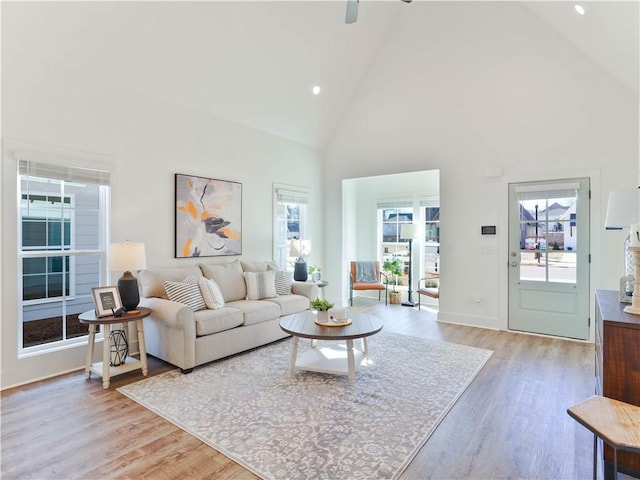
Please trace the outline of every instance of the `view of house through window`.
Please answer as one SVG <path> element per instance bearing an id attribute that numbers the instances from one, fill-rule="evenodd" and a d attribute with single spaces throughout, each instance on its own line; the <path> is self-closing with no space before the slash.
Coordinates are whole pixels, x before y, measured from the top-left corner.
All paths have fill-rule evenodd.
<path id="1" fill-rule="evenodd" d="M 100 286 L 105 254 L 106 213 L 108 193 L 108 174 L 20 160 L 19 165 L 20 199 L 18 220 L 20 237 L 18 282 L 21 300 L 20 310 L 21 314 L 20 343 L 21 349 L 43 346 L 56 342 L 64 342 L 88 334 L 87 326 L 79 323 L 78 314 L 93 309 L 92 288 Z"/>

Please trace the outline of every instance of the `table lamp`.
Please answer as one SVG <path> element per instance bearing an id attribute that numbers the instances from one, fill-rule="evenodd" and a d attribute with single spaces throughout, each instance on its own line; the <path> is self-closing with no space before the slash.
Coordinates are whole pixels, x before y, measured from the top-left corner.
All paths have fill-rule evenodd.
<path id="1" fill-rule="evenodd" d="M 412 307 L 416 305 L 412 298 L 412 242 L 416 235 L 416 225 L 412 223 L 413 224 L 402 224 L 401 227 L 400 238 L 408 241 L 409 247 L 409 261 L 408 284 L 408 294 L 407 301 L 402 303 L 402 305 Z"/>
<path id="2" fill-rule="evenodd" d="M 610 230 L 622 230 L 627 229 L 633 234 L 633 227 L 640 222 L 640 188 L 610 192 L 605 222 L 605 229 Z M 639 303 L 636 307 L 639 311 L 629 313 L 640 313 L 640 293 L 638 286 L 638 282 L 640 282 L 640 275 L 637 274 L 638 264 L 638 254 L 634 249 L 640 246 L 640 239 L 632 238 L 630 234 L 626 239 L 624 244 L 625 266 L 625 277 L 635 277 L 634 284 L 635 282 L 634 293 L 632 303 Z"/>
<path id="3" fill-rule="evenodd" d="M 138 306 L 139 300 L 139 292 L 137 280 L 131 273 L 132 270 L 138 271 L 146 268 L 145 244 L 141 243 L 136 243 L 127 241 L 123 243 L 112 243 L 110 247 L 110 271 L 124 272 L 117 284 L 123 306 L 128 311 L 134 310 Z"/>
<path id="4" fill-rule="evenodd" d="M 308 276 L 307 264 L 304 257 L 310 255 L 311 251 L 311 245 L 310 240 L 292 239 L 290 245 L 290 257 L 298 257 L 295 263 L 293 279 L 297 281 L 306 281 Z"/>

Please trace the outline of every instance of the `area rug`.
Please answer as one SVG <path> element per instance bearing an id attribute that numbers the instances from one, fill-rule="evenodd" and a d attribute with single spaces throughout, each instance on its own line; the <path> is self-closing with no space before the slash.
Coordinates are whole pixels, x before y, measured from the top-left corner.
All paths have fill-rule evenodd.
<path id="1" fill-rule="evenodd" d="M 409 336 L 382 332 L 368 339 L 369 355 L 358 368 L 355 384 L 350 384 L 346 376 L 299 371 L 293 379 L 288 374 L 291 339 L 286 340 L 197 368 L 187 375 L 175 370 L 119 388 L 120 392 L 143 405 L 263 478 L 277 480 L 322 479 L 394 479 L 399 476 L 490 357 L 492 351 Z M 301 341 L 298 354 L 311 347 L 309 341 Z M 317 348 L 333 347 L 336 342 L 320 342 Z"/>

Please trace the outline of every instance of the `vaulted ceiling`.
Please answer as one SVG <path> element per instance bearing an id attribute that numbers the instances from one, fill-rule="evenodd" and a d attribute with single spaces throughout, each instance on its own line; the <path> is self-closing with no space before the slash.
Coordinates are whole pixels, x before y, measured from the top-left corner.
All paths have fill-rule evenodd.
<path id="1" fill-rule="evenodd" d="M 398 1 L 361 0 L 357 24 L 344 24 L 346 1 L 256 2 L 2 2 L 2 67 L 4 71 L 20 64 L 38 65 L 43 71 L 64 71 L 72 81 L 130 90 L 321 149 L 326 146 L 385 40 L 404 25 L 407 19 L 421 15 L 436 16 L 453 2 L 416 0 L 409 4 Z M 637 1 L 583 3 L 587 14 L 580 16 L 575 11 L 573 2 L 517 2 L 525 14 L 535 17 L 549 35 L 557 35 L 574 45 L 577 54 L 589 57 L 625 88 L 638 94 L 638 35 L 640 19 Z M 315 84 L 322 88 L 316 97 L 310 91 Z"/>

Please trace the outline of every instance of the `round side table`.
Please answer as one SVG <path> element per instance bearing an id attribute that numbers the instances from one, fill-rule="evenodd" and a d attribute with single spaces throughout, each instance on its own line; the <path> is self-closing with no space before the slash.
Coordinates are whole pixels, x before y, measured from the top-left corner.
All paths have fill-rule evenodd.
<path id="1" fill-rule="evenodd" d="M 78 316 L 80 322 L 89 325 L 89 332 L 88 347 L 85 368 L 85 378 L 89 380 L 91 372 L 102 377 L 104 390 L 109 388 L 111 376 L 115 376 L 138 369 L 142 370 L 143 375 L 147 376 L 148 370 L 143 325 L 143 319 L 151 314 L 151 309 L 139 306 L 136 310 L 126 313 L 122 316 L 118 317 L 111 316 L 97 317 L 94 310 L 84 312 Z M 136 322 L 139 344 L 140 360 L 128 356 L 120 366 L 110 366 L 110 340 L 111 324 L 125 324 L 134 321 Z M 102 362 L 92 363 L 94 349 L 96 325 L 103 325 L 103 355 Z"/>

